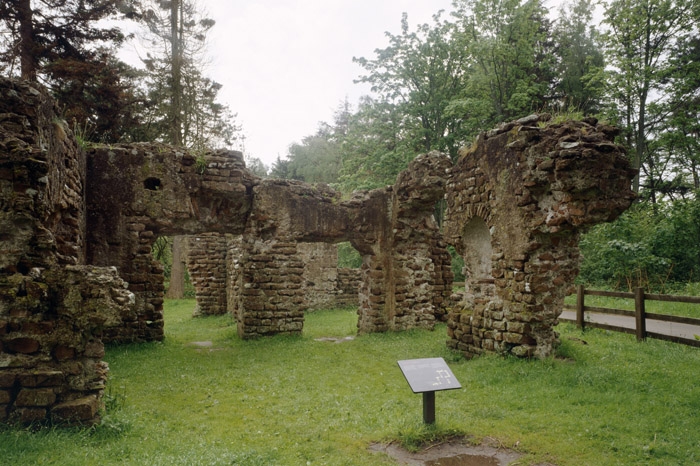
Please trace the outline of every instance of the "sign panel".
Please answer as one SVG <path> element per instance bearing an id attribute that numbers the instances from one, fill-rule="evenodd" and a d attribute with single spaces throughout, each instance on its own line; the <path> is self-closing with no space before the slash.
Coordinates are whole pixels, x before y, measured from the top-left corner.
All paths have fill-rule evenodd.
<path id="1" fill-rule="evenodd" d="M 445 362 L 443 358 L 423 358 L 425 359 L 402 360 L 397 362 L 410 387 L 414 393 L 422 393 L 462 388 L 461 385 L 457 380 L 454 375 Z"/>

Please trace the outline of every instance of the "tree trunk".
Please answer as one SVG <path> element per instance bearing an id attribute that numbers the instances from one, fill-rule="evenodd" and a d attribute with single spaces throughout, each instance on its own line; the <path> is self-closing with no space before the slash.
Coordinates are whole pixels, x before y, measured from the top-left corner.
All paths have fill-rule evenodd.
<path id="1" fill-rule="evenodd" d="M 171 270 L 170 283 L 165 297 L 169 299 L 182 299 L 184 296 L 185 267 L 186 255 L 186 246 L 187 236 L 175 236 L 173 239 L 172 264 Z"/>
<path id="2" fill-rule="evenodd" d="M 30 0 L 19 0 L 17 6 L 17 16 L 19 23 L 20 45 L 20 53 L 21 75 L 22 79 L 36 82 L 37 78 L 37 67 L 34 55 L 34 47 L 35 49 L 33 26 L 33 15 Z"/>
<path id="3" fill-rule="evenodd" d="M 182 125 L 181 108 L 182 85 L 181 83 L 182 61 L 182 54 L 179 31 L 180 19 L 180 5 L 182 0 L 171 0 L 171 10 L 170 14 L 171 28 L 172 69 L 172 80 L 171 91 L 172 95 L 171 122 L 171 143 L 176 146 L 182 146 L 182 136 L 181 129 Z"/>

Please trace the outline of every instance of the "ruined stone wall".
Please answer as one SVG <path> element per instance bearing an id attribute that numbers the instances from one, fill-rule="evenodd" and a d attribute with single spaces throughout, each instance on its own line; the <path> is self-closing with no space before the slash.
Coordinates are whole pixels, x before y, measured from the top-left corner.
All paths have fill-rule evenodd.
<path id="1" fill-rule="evenodd" d="M 516 355 L 543 357 L 550 354 L 558 342 L 554 327 L 566 296 L 578 272 L 579 257 L 578 240 L 580 231 L 590 225 L 614 219 L 629 206 L 634 196 L 630 189 L 630 180 L 634 174 L 622 149 L 613 143 L 615 129 L 592 120 L 547 125 L 547 116 L 533 116 L 482 134 L 472 146 L 461 151 L 459 161 L 450 171 L 446 197 L 445 238 L 464 256 L 467 273 L 465 302 L 453 309 L 448 318 L 450 346 L 470 356 L 486 351 L 509 352 Z"/>
<path id="2" fill-rule="evenodd" d="M 29 275 L 14 274 L 3 279 L 0 292 L 0 421 L 27 423 L 49 421 L 56 423 L 76 423 L 91 424 L 99 420 L 99 412 L 108 370 L 107 364 L 103 362 L 104 346 L 101 338 L 103 329 L 119 323 L 118 316 L 133 305 L 133 296 L 127 289 L 126 283 L 119 277 L 115 268 L 67 265 L 48 269 L 34 268 Z"/>
<path id="3" fill-rule="evenodd" d="M 97 423 L 108 365 L 101 361 L 103 355 L 102 330 L 118 323 L 117 315 L 132 309 L 133 298 L 114 268 L 85 266 L 85 208 L 84 201 L 85 159 L 47 92 L 38 86 L 0 77 L 0 422 Z"/>
<path id="4" fill-rule="evenodd" d="M 226 263 L 227 269 L 227 286 L 226 290 L 227 300 L 227 310 L 238 323 L 240 316 L 241 303 L 243 284 L 243 278 L 241 265 L 242 245 L 242 235 L 226 235 L 227 241 L 227 259 Z"/>
<path id="5" fill-rule="evenodd" d="M 163 268 L 150 256 L 151 247 L 157 236 L 192 235 L 206 232 L 240 234 L 244 229 L 252 202 L 252 188 L 258 179 L 245 169 L 242 154 L 228 151 L 217 151 L 198 156 L 156 143 L 92 148 L 88 154 L 87 202 L 88 220 L 87 262 L 92 264 L 117 266 L 121 275 L 129 284 L 129 289 L 136 295 L 136 312 L 123 315 L 124 326 L 108 331 L 104 337 L 109 341 L 153 341 L 163 339 Z"/>
<path id="6" fill-rule="evenodd" d="M 238 332 L 242 338 L 248 339 L 277 334 L 297 334 L 302 332 L 304 317 L 304 288 L 302 287 L 304 266 L 297 252 L 297 243 L 292 241 L 251 239 L 243 242 L 241 275 L 242 287 L 237 316 Z"/>
<path id="7" fill-rule="evenodd" d="M 0 271 L 26 273 L 31 267 L 44 267 L 56 264 L 75 264 L 84 263 L 85 208 L 84 203 L 84 155 L 78 148 L 64 120 L 60 119 L 54 102 L 42 88 L 24 82 L 0 78 L 0 213 Z"/>
<path id="8" fill-rule="evenodd" d="M 297 245 L 297 250 L 304 268 L 302 275 L 305 301 L 304 306 L 307 310 L 332 309 L 335 305 L 338 292 L 338 263 L 337 246 L 332 243 L 301 243 Z"/>
<path id="9" fill-rule="evenodd" d="M 227 313 L 228 265 L 228 253 L 229 247 L 226 235 L 215 233 L 207 233 L 188 237 L 187 268 L 196 293 L 197 307 L 195 315 L 220 315 Z"/>
<path id="10" fill-rule="evenodd" d="M 360 268 L 337 268 L 337 281 L 336 288 L 337 292 L 335 296 L 335 306 L 340 307 L 359 306 L 358 293 L 361 282 Z"/>
<path id="11" fill-rule="evenodd" d="M 443 154 L 434 152 L 419 156 L 398 176 L 395 186 L 382 190 L 376 190 L 364 195 L 359 194 L 349 202 L 360 203 L 359 218 L 355 223 L 365 228 L 372 224 L 372 232 L 356 236 L 354 245 L 364 256 L 361 270 L 362 282 L 359 292 L 359 332 L 364 333 L 392 330 L 404 330 L 412 328 L 433 328 L 437 319 L 444 319 L 447 299 L 450 295 L 453 276 L 450 266 L 450 258 L 434 218 L 434 210 L 437 202 L 444 196 L 446 171 L 451 165 L 449 158 Z"/>

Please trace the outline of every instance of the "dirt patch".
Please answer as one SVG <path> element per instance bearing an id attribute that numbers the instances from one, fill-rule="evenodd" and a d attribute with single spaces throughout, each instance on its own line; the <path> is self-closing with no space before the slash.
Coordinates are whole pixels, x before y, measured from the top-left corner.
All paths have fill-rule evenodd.
<path id="1" fill-rule="evenodd" d="M 356 338 L 353 336 L 347 336 L 345 337 L 326 337 L 316 338 L 315 341 L 341 343 L 349 341 L 352 341 Z"/>
<path id="2" fill-rule="evenodd" d="M 395 444 L 374 444 L 370 446 L 370 451 L 385 453 L 403 465 L 430 466 L 506 466 L 519 459 L 522 455 L 514 451 L 503 448 L 498 448 L 487 445 L 471 445 L 465 440 L 452 440 L 452 441 L 429 446 L 419 452 L 412 453 Z"/>

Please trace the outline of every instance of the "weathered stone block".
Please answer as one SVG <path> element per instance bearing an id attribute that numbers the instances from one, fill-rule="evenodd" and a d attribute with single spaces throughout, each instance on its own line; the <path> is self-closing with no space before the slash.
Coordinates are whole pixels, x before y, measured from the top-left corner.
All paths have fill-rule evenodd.
<path id="1" fill-rule="evenodd" d="M 53 387 L 60 386 L 64 381 L 64 373 L 61 371 L 33 371 L 30 373 L 20 374 L 16 377 L 19 383 L 22 387 L 32 388 L 39 387 Z"/>
<path id="2" fill-rule="evenodd" d="M 56 402 L 56 395 L 53 388 L 41 388 L 37 389 L 31 388 L 23 388 L 18 394 L 15 402 L 15 406 L 20 407 L 45 407 L 50 406 Z"/>
<path id="3" fill-rule="evenodd" d="M 0 371 L 0 388 L 7 388 L 11 387 L 15 384 L 16 378 L 16 374 L 14 373 L 4 371 Z"/>
<path id="4" fill-rule="evenodd" d="M 4 346 L 6 350 L 17 353 L 27 354 L 31 354 L 35 353 L 39 350 L 40 346 L 40 342 L 34 338 L 24 337 L 20 337 L 16 338 L 5 340 Z"/>
<path id="5" fill-rule="evenodd" d="M 51 419 L 56 422 L 81 423 L 90 424 L 97 421 L 97 416 L 100 405 L 99 399 L 94 395 L 91 395 L 77 399 L 65 402 L 55 405 L 51 410 Z"/>

